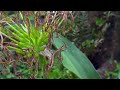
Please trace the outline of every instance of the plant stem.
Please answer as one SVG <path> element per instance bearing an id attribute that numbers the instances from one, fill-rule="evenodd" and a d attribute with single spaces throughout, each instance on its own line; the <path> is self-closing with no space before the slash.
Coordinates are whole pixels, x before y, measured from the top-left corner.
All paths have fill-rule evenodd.
<path id="1" fill-rule="evenodd" d="M 41 77 L 42 75 L 44 79 L 45 75 L 44 77 L 44 57 L 40 55 L 38 58 L 39 61 L 38 62 L 39 64 L 38 65 L 40 65 L 41 69 Z M 38 66 L 38 67 L 39 67 L 40 66 Z"/>

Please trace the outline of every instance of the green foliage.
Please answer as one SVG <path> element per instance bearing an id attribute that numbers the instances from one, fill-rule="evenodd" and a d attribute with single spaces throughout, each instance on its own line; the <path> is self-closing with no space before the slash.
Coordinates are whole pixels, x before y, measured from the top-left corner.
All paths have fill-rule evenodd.
<path id="1" fill-rule="evenodd" d="M 2 71 L 3 69 L 2 64 L 0 64 L 0 78 L 3 79 L 21 79 L 19 78 L 26 79 L 30 79 L 33 74 L 32 69 L 30 68 L 25 64 L 21 62 L 19 62 L 16 69 L 17 73 L 20 73 L 17 75 L 14 74 L 12 68 L 13 70 L 13 66 L 12 65 L 8 65 L 6 69 L 6 73 Z M 75 78 L 73 79 L 77 78 L 75 79 L 79 78 L 76 76 L 71 72 L 67 69 L 63 67 L 63 66 L 59 61 L 58 63 L 56 59 L 55 61 L 55 64 L 49 75 L 49 79 L 72 79 Z M 36 78 L 37 79 L 42 79 L 41 75 L 38 73 L 35 74 Z"/>
<path id="2" fill-rule="evenodd" d="M 89 55 L 91 53 L 92 53 L 95 48 L 95 41 L 93 40 L 86 40 L 83 42 L 82 43 L 80 47 L 81 49 L 85 51 L 85 53 Z"/>
<path id="3" fill-rule="evenodd" d="M 42 70 L 46 69 L 44 67 L 47 63 L 46 62 L 44 63 L 42 62 L 46 59 L 42 57 L 45 57 L 39 54 L 41 53 L 39 52 L 44 51 L 45 47 L 48 43 L 49 34 L 50 30 L 50 27 L 49 29 L 48 27 L 49 31 L 46 32 L 45 30 L 47 26 L 45 23 L 44 26 L 40 27 L 37 28 L 37 27 L 33 25 L 29 22 L 30 20 L 28 17 L 28 21 L 29 25 L 27 25 L 24 21 L 24 24 L 20 24 L 20 25 L 16 23 L 13 20 L 9 19 L 12 21 L 13 25 L 9 24 L 11 23 L 6 22 L 10 27 L 11 29 L 8 29 L 8 32 L 11 34 L 7 34 L 3 32 L 1 32 L 4 36 L 8 37 L 13 43 L 13 45 L 10 45 L 8 46 L 10 50 L 15 50 L 17 53 L 25 55 L 23 57 L 27 59 L 27 63 L 29 64 L 30 62 L 31 66 L 34 62 L 36 64 L 31 67 L 35 68 L 33 67 L 37 66 L 35 70 L 32 72 L 34 73 L 39 70 L 39 66 L 36 65 L 39 64 L 42 66 L 44 66 L 41 68 L 43 68 Z M 21 13 L 20 14 L 23 20 L 23 17 Z M 12 28 L 13 31 L 11 31 Z"/>
<path id="4" fill-rule="evenodd" d="M 29 30 L 26 24 L 23 26 L 21 23 L 21 26 L 17 25 L 14 21 L 11 22 L 13 22 L 15 26 L 12 25 L 8 23 L 8 24 L 11 28 L 12 29 L 15 31 L 11 33 L 13 37 L 12 39 L 12 37 L 5 34 L 6 33 L 1 32 L 2 34 L 10 39 L 15 43 L 15 47 L 11 46 L 8 46 L 13 49 L 14 49 L 19 53 L 24 54 L 26 53 L 22 50 L 25 49 L 30 49 L 30 50 L 29 52 L 37 57 L 38 57 L 39 52 L 44 50 L 45 47 L 43 46 L 46 45 L 48 41 L 49 33 L 47 32 L 42 32 L 41 29 L 42 29 L 41 27 L 36 30 L 34 26 L 32 24 L 30 28 L 29 26 Z M 43 27 L 45 27 L 44 25 Z"/>
<path id="5" fill-rule="evenodd" d="M 17 52 L 17 54 L 22 55 L 22 59 L 21 57 L 17 57 L 18 61 L 24 62 L 27 66 L 27 69 L 25 65 L 24 67 L 23 65 L 23 69 L 17 70 L 19 72 L 23 74 L 24 76 L 21 78 L 30 78 L 31 73 L 32 74 L 34 78 L 46 78 L 46 75 L 45 75 L 53 66 L 53 64 L 54 58 L 51 58 L 56 56 L 52 55 L 55 53 L 53 51 L 52 53 L 51 47 L 48 45 L 52 44 L 51 41 L 52 37 L 52 33 L 54 32 L 58 33 L 58 29 L 56 28 L 60 27 L 64 20 L 64 19 L 65 18 L 57 16 L 60 15 L 56 12 L 53 16 L 52 22 L 50 18 L 49 19 L 49 14 L 47 14 L 45 20 L 46 22 L 42 24 L 40 24 L 38 20 L 39 18 L 39 12 L 35 12 L 37 13 L 33 16 L 28 16 L 29 12 L 27 14 L 23 12 L 20 12 L 19 14 L 20 18 L 19 19 L 23 21 L 23 24 L 20 24 L 16 22 L 10 17 L 11 18 L 6 18 L 7 21 L 4 22 L 9 26 L 5 27 L 7 29 L 1 29 L 0 31 L 2 34 L 4 36 L 10 39 L 11 41 L 9 45 L 7 45 L 7 50 L 11 51 L 13 50 Z M 56 75 L 58 73 L 58 70 L 54 70 L 53 73 L 53 75 Z M 34 20 L 34 24 L 33 24 L 29 21 L 32 19 Z M 9 59 L 7 60 L 12 60 L 10 59 Z M 10 78 L 10 76 L 7 77 Z M 14 58 L 13 56 L 12 59 Z M 20 66 L 21 67 L 22 69 L 22 66 Z M 25 75 L 27 74 L 28 76 Z M 7 61 L 6 63 L 8 63 Z M 20 65 L 22 65 L 21 63 Z M 56 74 L 54 74 L 55 72 Z M 18 62 L 17 63 L 18 65 Z"/>
<path id="6" fill-rule="evenodd" d="M 74 23 L 72 23 L 73 21 L 70 16 L 72 13 L 68 15 L 67 11 L 59 11 L 61 12 L 60 14 L 58 10 L 51 14 L 49 11 L 43 13 L 36 11 L 29 11 L 13 12 L 15 13 L 11 15 L 7 15 L 10 14 L 6 11 L 2 14 L 2 18 L 0 23 L 4 22 L 5 19 L 8 26 L 6 26 L 2 29 L 0 26 L 0 33 L 2 33 L 1 37 L 3 36 L 2 35 L 10 39 L 11 40 L 10 44 L 5 45 L 7 46 L 2 46 L 7 50 L 5 51 L 0 51 L 0 53 L 6 53 L 2 55 L 1 54 L 2 58 L 0 56 L 0 62 L 5 64 L 0 64 L 0 78 L 5 79 L 5 78 L 10 79 L 17 79 L 21 78 L 26 79 L 30 78 L 35 79 L 33 78 L 40 79 L 46 78 L 49 79 L 99 79 L 101 78 L 89 60 L 86 56 L 87 55 L 91 55 L 91 53 L 95 51 L 96 48 L 100 43 L 103 39 L 103 33 L 99 30 L 97 29 L 106 23 L 106 20 L 101 17 L 99 18 L 97 17 L 94 23 L 95 27 L 91 28 L 89 23 L 87 11 L 78 11 L 80 12 L 78 16 L 76 18 Z M 51 42 L 53 37 L 52 34 L 55 33 L 58 35 L 61 34 L 59 38 L 54 37 L 54 39 L 53 43 L 55 47 L 59 50 L 62 45 L 66 46 L 62 53 L 63 62 L 58 62 L 59 60 L 54 56 L 57 55 L 53 52 L 58 51 L 49 46 L 53 45 Z M 116 70 L 112 72 L 106 72 L 107 79 L 108 78 L 120 78 L 120 74 L 119 65 L 118 65 Z M 45 20 L 44 24 L 39 23 L 38 24 L 40 15 L 44 15 L 46 19 Z M 13 64 L 12 66 L 11 60 L 15 61 L 16 63 L 16 67 L 15 68 Z M 18 24 L 19 20 L 23 20 L 23 24 Z M 10 52 L 17 52 L 17 54 L 13 54 L 13 56 L 11 56 Z M 1 46 L 5 42 L 0 42 Z M 109 14 L 105 16 L 109 17 L 110 13 L 107 13 Z M 33 20 L 34 24 L 31 23 L 31 20 Z M 61 35 L 65 35 L 65 38 L 61 36 Z M 49 72 L 48 67 L 50 67 L 50 71 Z M 16 70 L 15 72 L 13 69 L 14 67 Z M 2 26 L 3 25 L 4 27 L 4 23 L 0 25 Z M 17 57 L 20 55 L 22 57 Z M 70 29 L 72 26 L 72 30 Z M 5 65 L 4 67 L 2 66 Z"/>
<path id="7" fill-rule="evenodd" d="M 116 66 L 115 70 L 111 71 L 106 71 L 105 74 L 107 79 L 120 79 L 120 63 L 116 62 Z"/>
<path id="8" fill-rule="evenodd" d="M 91 29 L 90 24 L 88 20 L 88 16 L 87 11 L 80 11 L 80 14 L 75 18 L 75 22 L 74 22 L 72 30 L 65 35 L 65 37 L 72 41 L 73 42 L 74 42 L 77 47 L 87 55 L 91 54 L 95 49 L 96 47 L 96 41 L 100 40 L 102 36 L 100 29 L 99 31 L 94 28 L 92 28 Z"/>
<path id="9" fill-rule="evenodd" d="M 3 68 L 2 64 L 0 64 L 0 78 L 3 79 L 7 79 L 5 78 L 10 79 L 14 79 L 15 77 L 15 75 L 11 72 L 11 68 L 12 66 L 11 65 L 7 65 L 6 68 Z"/>
<path id="10" fill-rule="evenodd" d="M 3 68 L 2 64 L 0 64 L 1 69 L 0 72 L 1 72 L 0 77 L 2 79 L 17 79 L 22 78 L 26 79 L 30 78 L 30 77 L 32 73 L 31 73 L 29 68 L 27 67 L 28 66 L 20 62 L 16 63 L 18 64 L 17 67 L 18 68 L 15 68 L 17 72 L 15 72 L 20 74 L 16 75 L 15 74 L 13 69 L 14 67 L 13 66 L 9 64 L 9 65 L 6 66 L 6 68 Z"/>
<path id="11" fill-rule="evenodd" d="M 62 53 L 63 60 L 62 62 L 65 67 L 77 75 L 79 78 L 84 79 L 100 79 L 100 77 L 96 71 L 95 70 L 95 69 L 89 60 L 85 55 L 86 54 L 84 54 L 72 43 L 68 40 L 62 36 L 60 34 L 59 38 L 56 38 L 54 35 L 54 45 L 56 48 L 60 48 L 61 46 L 65 44 L 67 48 L 65 48 L 65 49 Z"/>
<path id="12" fill-rule="evenodd" d="M 103 25 L 106 21 L 105 19 L 101 18 L 96 18 L 96 25 L 100 26 L 99 27 Z"/>
<path id="13" fill-rule="evenodd" d="M 63 66 L 59 61 L 58 63 L 56 59 L 55 61 L 55 64 L 49 75 L 49 79 L 79 79 L 76 75 Z"/>
<path id="14" fill-rule="evenodd" d="M 30 22 L 30 19 L 28 18 L 27 17 L 28 21 L 26 24 L 23 20 L 23 23 L 25 24 L 18 24 L 14 22 L 11 18 L 9 18 L 10 20 L 13 24 L 13 25 L 8 22 L 6 22 L 9 26 L 11 28 L 6 30 L 10 33 L 9 34 L 5 32 L 2 30 L 1 29 L 1 33 L 12 41 L 12 46 L 11 44 L 7 47 L 9 47 L 9 50 L 15 50 L 17 53 L 25 55 L 23 57 L 27 59 L 27 63 L 32 65 L 34 62 L 35 64 L 35 66 L 34 65 L 32 67 L 34 68 L 38 63 L 39 64 L 44 67 L 47 63 L 45 62 L 44 64 L 43 61 L 45 60 L 44 56 L 40 55 L 40 52 L 43 51 L 44 51 L 45 47 L 48 43 L 49 36 L 49 32 L 51 32 L 51 29 L 49 27 L 47 31 L 44 30 L 47 28 L 47 24 L 44 24 L 44 26 L 38 27 L 34 25 L 33 26 Z M 33 73 L 37 71 L 39 68 L 39 66 L 35 68 L 37 69 L 33 71 Z M 23 19 L 23 15 L 20 13 L 21 18 Z M 27 24 L 28 22 L 29 24 L 29 25 Z"/>

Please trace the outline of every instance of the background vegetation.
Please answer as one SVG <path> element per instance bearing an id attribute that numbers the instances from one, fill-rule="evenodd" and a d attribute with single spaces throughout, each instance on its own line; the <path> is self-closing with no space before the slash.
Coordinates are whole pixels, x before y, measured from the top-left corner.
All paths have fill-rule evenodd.
<path id="1" fill-rule="evenodd" d="M 120 12 L 118 11 L 61 11 L 1 11 L 0 14 L 0 78 L 5 79 L 63 79 L 120 79 L 120 67 L 119 62 L 120 56 L 119 58 L 120 53 L 119 42 L 119 26 L 120 20 L 119 16 Z"/>

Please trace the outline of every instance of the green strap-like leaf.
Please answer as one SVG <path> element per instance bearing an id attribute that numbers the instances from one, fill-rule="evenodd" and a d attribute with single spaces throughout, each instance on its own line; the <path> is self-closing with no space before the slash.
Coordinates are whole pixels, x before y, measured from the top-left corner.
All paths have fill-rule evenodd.
<path id="1" fill-rule="evenodd" d="M 99 74 L 98 74 L 90 61 L 86 56 L 86 55 L 81 52 L 74 44 L 67 39 L 60 35 L 59 38 L 56 38 L 56 36 L 54 33 L 54 43 L 53 41 L 54 46 L 58 49 L 59 48 L 65 43 L 67 47 L 62 53 L 63 61 L 64 62 L 62 62 L 64 66 L 75 74 L 81 79 L 100 79 L 100 78 Z"/>

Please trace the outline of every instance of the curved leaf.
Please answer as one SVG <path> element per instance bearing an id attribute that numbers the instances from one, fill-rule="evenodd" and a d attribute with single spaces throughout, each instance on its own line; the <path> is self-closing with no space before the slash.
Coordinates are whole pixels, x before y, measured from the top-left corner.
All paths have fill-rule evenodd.
<path id="1" fill-rule="evenodd" d="M 65 38 L 61 35 L 59 35 L 59 39 L 58 37 L 57 39 L 54 33 L 54 39 L 53 44 L 57 49 L 59 48 L 64 44 L 66 44 L 67 48 L 63 51 L 62 52 L 63 61 L 62 62 L 64 66 L 78 76 L 79 78 L 84 79 L 100 79 L 100 78 L 99 74 L 98 74 L 90 61 L 86 56 L 86 55 L 79 50 L 74 44 L 67 39 Z"/>

